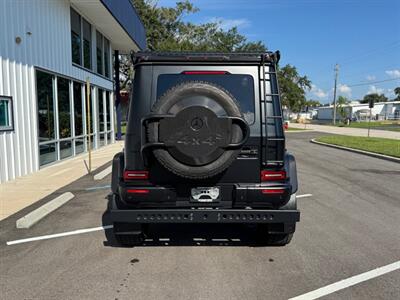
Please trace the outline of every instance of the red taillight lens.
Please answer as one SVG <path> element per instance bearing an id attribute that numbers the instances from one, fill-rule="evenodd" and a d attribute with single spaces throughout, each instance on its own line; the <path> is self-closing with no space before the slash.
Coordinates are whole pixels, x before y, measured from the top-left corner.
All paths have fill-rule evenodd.
<path id="1" fill-rule="evenodd" d="M 261 181 L 277 181 L 286 179 L 286 172 L 284 171 L 276 171 L 265 170 L 261 171 Z"/>
<path id="2" fill-rule="evenodd" d="M 127 193 L 134 194 L 148 194 L 149 192 L 149 190 L 147 189 L 129 189 L 128 188 Z"/>
<path id="3" fill-rule="evenodd" d="M 230 74 L 226 71 L 185 71 L 181 73 L 185 75 L 219 75 Z"/>
<path id="4" fill-rule="evenodd" d="M 136 171 L 126 170 L 123 175 L 124 181 L 139 180 L 145 180 L 149 178 L 149 172 L 147 171 Z"/>
<path id="5" fill-rule="evenodd" d="M 275 194 L 275 195 L 279 194 L 283 194 L 285 193 L 285 189 L 263 189 L 262 192 L 264 194 Z"/>

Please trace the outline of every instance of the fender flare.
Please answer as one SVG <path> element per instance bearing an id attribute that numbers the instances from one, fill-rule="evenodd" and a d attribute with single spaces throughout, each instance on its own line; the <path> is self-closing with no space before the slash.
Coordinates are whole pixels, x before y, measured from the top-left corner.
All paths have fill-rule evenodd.
<path id="1" fill-rule="evenodd" d="M 287 152 L 286 151 L 284 158 L 284 166 L 286 173 L 289 178 L 290 183 L 292 187 L 291 192 L 293 194 L 297 193 L 298 187 L 297 172 L 296 163 L 295 159 L 293 155 Z"/>
<path id="2" fill-rule="evenodd" d="M 117 194 L 118 194 L 118 189 L 120 180 L 123 176 L 124 164 L 124 152 L 120 152 L 116 154 L 115 154 L 113 158 L 112 165 L 112 176 L 111 187 L 112 193 Z"/>

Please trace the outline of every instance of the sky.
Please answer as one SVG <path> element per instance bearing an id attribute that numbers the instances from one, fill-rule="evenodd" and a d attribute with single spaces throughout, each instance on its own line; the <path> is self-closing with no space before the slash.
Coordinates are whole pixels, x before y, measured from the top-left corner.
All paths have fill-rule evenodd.
<path id="1" fill-rule="evenodd" d="M 317 100 L 323 103 L 331 102 L 333 98 L 334 74 L 334 65 L 339 63 L 338 86 L 338 95 L 342 95 L 352 100 L 362 99 L 368 93 L 383 93 L 390 98 L 394 98 L 394 88 L 400 86 L 400 0 L 190 0 L 200 11 L 195 14 L 187 16 L 185 20 L 197 23 L 212 21 L 218 21 L 224 29 L 234 26 L 251 41 L 262 40 L 271 51 L 281 50 L 281 65 L 288 64 L 296 66 L 300 74 L 307 75 L 312 82 L 312 90 L 307 93 L 307 98 Z M 159 0 L 160 6 L 174 6 L 175 0 Z"/>

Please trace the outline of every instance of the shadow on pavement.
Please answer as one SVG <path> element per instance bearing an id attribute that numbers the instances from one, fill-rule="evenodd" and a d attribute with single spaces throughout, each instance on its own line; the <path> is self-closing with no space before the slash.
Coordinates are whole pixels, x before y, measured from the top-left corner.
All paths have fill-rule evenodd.
<path id="1" fill-rule="evenodd" d="M 145 229 L 145 233 L 146 239 L 143 245 L 136 247 L 173 246 L 236 246 L 259 247 L 266 247 L 265 243 L 259 238 L 257 226 L 253 225 L 233 224 L 148 224 Z M 111 228 L 105 231 L 105 237 L 104 246 L 111 247 L 124 247 L 117 243 Z M 112 224 L 107 211 L 102 215 L 103 227 Z"/>

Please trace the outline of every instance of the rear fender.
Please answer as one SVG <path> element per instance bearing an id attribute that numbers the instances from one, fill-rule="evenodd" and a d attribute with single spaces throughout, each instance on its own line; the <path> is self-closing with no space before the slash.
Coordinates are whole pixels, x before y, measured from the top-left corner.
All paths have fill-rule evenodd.
<path id="1" fill-rule="evenodd" d="M 287 152 L 286 151 L 284 158 L 284 166 L 287 176 L 288 174 L 290 185 L 291 183 L 292 189 L 291 191 L 293 195 L 294 194 L 297 192 L 298 188 L 297 171 L 296 167 L 296 163 L 295 159 L 293 155 Z"/>
<path id="2" fill-rule="evenodd" d="M 114 156 L 112 164 L 112 174 L 111 189 L 114 194 L 118 194 L 119 182 L 123 175 L 124 165 L 124 154 L 123 152 L 119 152 Z"/>

